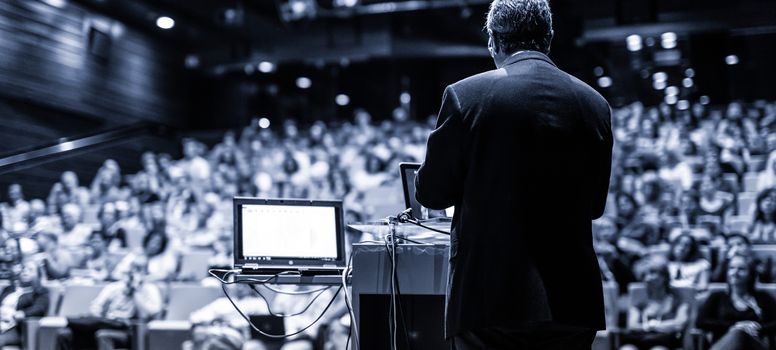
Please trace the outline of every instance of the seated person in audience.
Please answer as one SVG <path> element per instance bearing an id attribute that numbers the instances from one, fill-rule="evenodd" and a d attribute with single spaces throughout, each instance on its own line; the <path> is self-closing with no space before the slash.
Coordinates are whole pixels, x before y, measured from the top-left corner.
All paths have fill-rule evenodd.
<path id="1" fill-rule="evenodd" d="M 134 261 L 138 259 L 147 260 L 148 270 L 147 280 L 152 281 L 168 281 L 175 278 L 179 258 L 177 253 L 170 247 L 168 237 L 163 231 L 157 230 L 152 230 L 144 237 L 142 250 L 130 252 L 117 264 L 112 274 L 112 278 L 118 280 L 128 273 Z"/>
<path id="2" fill-rule="evenodd" d="M 8 235 L 0 227 L 0 243 L 2 243 L 2 248 L 0 256 L 0 279 L 11 279 L 14 274 L 12 268 L 20 263 L 22 257 L 19 240 L 15 238 L 12 238 Z"/>
<path id="3" fill-rule="evenodd" d="M 117 230 L 122 230 L 126 239 L 127 247 L 134 248 L 136 243 L 142 240 L 142 237 L 145 237 L 148 231 L 141 216 L 142 206 L 137 198 L 131 198 L 126 201 L 120 201 L 116 202 L 116 209 L 118 213 Z"/>
<path id="4" fill-rule="evenodd" d="M 56 234 L 48 232 L 41 232 L 37 234 L 36 240 L 40 252 L 34 255 L 34 259 L 40 262 L 44 273 L 44 277 L 51 280 L 62 279 L 68 277 L 70 269 L 78 264 L 79 260 L 71 251 L 63 249 L 59 246 L 59 238 Z"/>
<path id="5" fill-rule="evenodd" d="M 726 236 L 725 245 L 719 249 L 716 267 L 714 269 L 711 276 L 711 282 L 722 283 L 727 282 L 727 272 L 730 259 L 737 255 L 751 256 L 757 272 L 757 281 L 763 283 L 771 283 L 773 279 L 771 271 L 773 263 L 770 258 L 764 261 L 752 256 L 752 246 L 751 242 L 746 235 L 739 233 L 731 233 Z"/>
<path id="6" fill-rule="evenodd" d="M 316 289 L 320 287 L 290 286 L 285 293 L 280 293 L 275 296 L 271 308 L 272 312 L 287 315 L 299 315 L 297 316 L 284 318 L 284 327 L 287 334 L 302 332 L 297 335 L 286 338 L 286 344 L 282 349 L 299 349 L 312 350 L 316 341 L 320 341 L 319 335 L 326 331 L 325 327 L 341 327 L 339 320 L 348 313 L 342 291 L 335 296 L 337 289 L 333 287 L 319 292 L 309 293 L 311 289 Z M 336 297 L 327 311 L 323 312 L 333 297 Z M 318 321 L 314 322 L 322 313 L 323 315 Z"/>
<path id="7" fill-rule="evenodd" d="M 133 260 L 130 271 L 119 281 L 106 285 L 92 302 L 89 308 L 89 316 L 68 318 L 68 326 L 57 333 L 57 349 L 81 349 L 86 348 L 113 349 L 117 347 L 129 347 L 131 342 L 130 331 L 131 321 L 136 320 L 144 321 L 152 318 L 161 312 L 163 306 L 163 302 L 160 290 L 156 285 L 146 280 L 145 276 L 148 267 L 147 260 L 141 257 Z"/>
<path id="8" fill-rule="evenodd" d="M 724 219 L 732 213 L 734 198 L 733 194 L 726 192 L 720 191 L 721 181 L 719 177 L 712 176 L 707 174 L 703 176 L 700 186 L 699 210 L 701 215 L 715 216 L 720 218 L 724 224 Z"/>
<path id="9" fill-rule="evenodd" d="M 14 269 L 19 270 L 17 278 L 14 279 L 13 284 L 4 288 L 0 292 L 0 348 L 9 345 L 21 345 L 21 338 L 20 323 L 27 317 L 43 317 L 47 311 L 49 304 L 49 293 L 47 289 L 41 286 L 40 272 L 37 264 L 33 261 L 29 260 L 20 265 L 16 265 Z"/>
<path id="10" fill-rule="evenodd" d="M 99 227 L 97 232 L 99 232 L 104 240 L 109 251 L 115 251 L 127 247 L 127 242 L 126 231 L 120 227 L 119 222 L 118 211 L 114 202 L 105 202 L 100 207 L 98 213 Z"/>
<path id="11" fill-rule="evenodd" d="M 90 187 L 90 195 L 92 203 L 100 204 L 120 200 L 125 198 L 127 193 L 119 187 L 121 180 L 121 175 L 118 163 L 112 159 L 107 159 L 98 170 Z"/>
<path id="12" fill-rule="evenodd" d="M 682 346 L 682 337 L 689 318 L 689 307 L 671 287 L 667 263 L 662 257 L 652 257 L 644 266 L 642 277 L 646 290 L 646 300 L 628 307 L 627 330 L 621 337 L 621 344 L 626 344 L 619 349 L 621 350 L 649 349 L 653 350 L 664 349 L 673 349 Z"/>
<path id="13" fill-rule="evenodd" d="M 757 181 L 757 191 L 763 191 L 771 188 L 776 187 L 776 149 L 769 154 L 766 162 L 765 169 L 758 174 Z"/>
<path id="14" fill-rule="evenodd" d="M 699 196 L 696 191 L 692 190 L 684 191 L 680 194 L 679 199 L 678 217 L 683 227 L 689 227 L 697 224 L 697 219 L 700 214 L 699 201 Z"/>
<path id="15" fill-rule="evenodd" d="M 756 207 L 752 224 L 749 230 L 753 241 L 767 243 L 776 243 L 776 188 L 770 188 L 759 193 L 756 199 Z"/>
<path id="16" fill-rule="evenodd" d="M 45 202 L 40 199 L 33 199 L 30 201 L 29 226 L 29 233 L 34 234 L 44 231 L 54 232 L 60 225 L 58 216 L 52 215 L 48 215 L 46 211 L 47 210 Z"/>
<path id="17" fill-rule="evenodd" d="M 670 274 L 670 285 L 675 288 L 682 287 L 692 287 L 701 290 L 706 289 L 708 285 L 710 272 L 710 263 L 705 259 L 701 257 L 699 245 L 695 238 L 689 234 L 683 233 L 673 240 L 671 245 L 671 249 L 669 253 L 670 259 L 668 266 Z"/>
<path id="18" fill-rule="evenodd" d="M 250 325 L 235 309 L 231 302 L 225 296 L 215 300 L 202 308 L 191 313 L 189 319 L 192 326 L 192 341 L 185 343 L 183 348 L 187 350 L 218 349 L 242 349 L 250 337 Z M 246 315 L 265 315 L 269 314 L 265 301 L 261 300 L 251 289 L 247 284 L 231 284 L 226 286 L 229 295 L 237 307 Z"/>
<path id="19" fill-rule="evenodd" d="M 776 301 L 767 293 L 755 289 L 755 267 L 750 257 L 742 255 L 736 255 L 730 259 L 727 272 L 727 290 L 712 293 L 699 309 L 697 320 L 697 326 L 701 329 L 712 333 L 712 350 L 766 349 L 763 337 L 776 334 Z"/>
<path id="20" fill-rule="evenodd" d="M 8 186 L 8 203 L 0 203 L 0 214 L 4 219 L 2 222 L 6 231 L 19 232 L 26 230 L 28 223 L 28 219 L 30 208 L 29 204 L 24 198 L 21 185 L 17 183 L 13 183 Z"/>
<path id="21" fill-rule="evenodd" d="M 212 244 L 213 254 L 208 260 L 208 268 L 231 269 L 233 261 L 233 244 L 231 234 L 222 235 Z"/>
<path id="22" fill-rule="evenodd" d="M 638 207 L 637 203 L 633 196 L 624 192 L 618 192 L 615 196 L 616 212 L 615 223 L 620 230 L 630 225 L 636 218 Z"/>
<path id="23" fill-rule="evenodd" d="M 627 259 L 627 257 L 617 245 L 619 236 L 613 220 L 606 216 L 593 221 L 594 245 L 596 253 L 599 258 L 604 281 L 613 281 L 617 283 L 621 293 L 627 292 L 627 284 L 637 281 L 632 271 L 633 262 Z"/>
<path id="24" fill-rule="evenodd" d="M 91 282 L 98 282 L 105 281 L 110 275 L 110 263 L 108 257 L 106 243 L 99 231 L 93 231 L 89 238 L 88 244 L 85 248 L 86 255 L 75 269 L 71 269 L 71 277 L 73 277 Z M 75 271 L 78 271 L 77 276 Z"/>
<path id="25" fill-rule="evenodd" d="M 79 180 L 77 174 L 72 171 L 65 171 L 61 176 L 60 182 L 63 186 L 61 187 L 66 203 L 72 203 L 83 207 L 89 203 L 89 196 L 90 198 L 89 190 L 79 185 Z"/>
<path id="26" fill-rule="evenodd" d="M 92 229 L 89 225 L 82 223 L 82 209 L 78 204 L 68 203 L 62 207 L 61 220 L 61 226 L 62 230 L 58 240 L 61 247 L 76 250 L 81 246 L 85 245 Z"/>

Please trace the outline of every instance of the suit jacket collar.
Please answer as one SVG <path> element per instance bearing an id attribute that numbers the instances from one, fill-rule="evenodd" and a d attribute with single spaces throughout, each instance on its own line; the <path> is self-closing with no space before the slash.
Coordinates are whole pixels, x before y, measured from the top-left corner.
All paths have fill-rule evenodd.
<path id="1" fill-rule="evenodd" d="M 544 61 L 554 66 L 555 65 L 550 58 L 546 55 L 540 52 L 527 50 L 528 51 L 522 51 L 513 55 L 509 57 L 505 60 L 503 65 L 504 67 L 515 63 L 521 61 L 531 59 L 536 59 Z"/>

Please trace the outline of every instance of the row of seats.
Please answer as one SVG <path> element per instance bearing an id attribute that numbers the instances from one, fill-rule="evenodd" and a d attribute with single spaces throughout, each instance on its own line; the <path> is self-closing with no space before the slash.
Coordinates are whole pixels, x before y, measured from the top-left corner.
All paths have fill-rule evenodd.
<path id="1" fill-rule="evenodd" d="M 707 291 L 699 292 L 692 288 L 676 288 L 677 293 L 690 308 L 690 316 L 684 342 L 684 349 L 704 350 L 708 343 L 708 335 L 694 327 L 698 309 L 705 301 L 710 293 L 727 290 L 727 285 L 723 283 L 711 283 Z M 604 284 L 604 299 L 607 330 L 599 332 L 593 348 L 597 350 L 617 350 L 620 346 L 619 335 L 623 330 L 619 328 L 621 312 L 618 302 L 618 288 L 616 284 Z M 633 283 L 628 286 L 628 292 L 625 303 L 627 307 L 637 305 L 646 300 L 646 289 L 644 283 Z M 757 289 L 768 293 L 776 299 L 776 284 L 758 284 Z M 771 343 L 772 347 L 776 345 Z"/>
<path id="2" fill-rule="evenodd" d="M 223 290 L 219 287 L 206 287 L 198 284 L 188 283 L 170 283 L 160 287 L 166 302 L 161 318 L 145 324 L 138 324 L 135 331 L 136 340 L 134 342 L 136 349 L 164 350 L 175 349 L 180 349 L 182 343 L 190 338 L 190 325 L 188 320 L 191 313 L 205 306 L 216 299 L 223 296 Z M 26 319 L 24 326 L 23 347 L 27 349 L 37 349 L 46 350 L 55 348 L 56 334 L 58 329 L 67 326 L 67 317 L 76 317 L 88 314 L 89 306 L 106 284 L 96 285 L 48 285 L 50 300 L 49 309 L 46 317 L 35 319 Z M 7 281 L 1 281 L 0 287 L 7 285 Z"/>

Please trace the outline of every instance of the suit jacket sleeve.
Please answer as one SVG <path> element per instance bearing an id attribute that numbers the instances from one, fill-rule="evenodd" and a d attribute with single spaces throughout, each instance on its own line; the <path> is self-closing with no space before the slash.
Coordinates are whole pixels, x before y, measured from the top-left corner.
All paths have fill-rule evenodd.
<path id="1" fill-rule="evenodd" d="M 606 117 L 602 133 L 603 143 L 603 149 L 597 153 L 597 163 L 595 167 L 598 171 L 596 178 L 596 184 L 594 191 L 592 219 L 596 219 L 600 217 L 604 214 L 609 187 L 612 162 L 613 137 L 611 129 L 611 110 L 609 109 Z"/>
<path id="2" fill-rule="evenodd" d="M 49 306 L 49 292 L 47 288 L 41 287 L 36 289 L 30 296 L 31 300 L 23 306 L 19 305 L 19 310 L 24 312 L 26 317 L 40 317 L 45 316 Z"/>
<path id="3" fill-rule="evenodd" d="M 453 206 L 460 200 L 463 183 L 463 148 L 465 128 L 459 100 L 453 88 L 449 85 L 444 92 L 442 105 L 440 109 L 435 130 L 429 136 L 425 160 L 421 166 L 415 179 L 416 191 L 415 195 L 419 203 L 428 208 L 438 210 Z"/>

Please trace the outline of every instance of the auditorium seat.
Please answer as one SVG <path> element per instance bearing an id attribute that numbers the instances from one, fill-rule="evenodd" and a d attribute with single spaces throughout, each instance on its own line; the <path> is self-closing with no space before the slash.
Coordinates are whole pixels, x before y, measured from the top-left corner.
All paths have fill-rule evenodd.
<path id="1" fill-rule="evenodd" d="M 757 193 L 753 192 L 746 191 L 748 192 L 743 192 L 738 194 L 738 202 L 739 216 L 746 216 L 751 218 L 754 213 L 756 207 L 756 203 Z"/>
<path id="2" fill-rule="evenodd" d="M 196 284 L 184 283 L 178 284 L 174 283 L 169 286 L 169 298 L 163 319 L 149 322 L 146 330 L 147 350 L 161 350 L 180 349 L 183 342 L 190 339 L 190 331 L 191 325 L 188 320 L 191 313 L 205 306 L 223 295 L 221 287 L 206 287 Z"/>
<path id="3" fill-rule="evenodd" d="M 208 277 L 208 272 L 209 264 L 208 262 L 209 258 L 213 256 L 213 252 L 209 250 L 196 250 L 184 253 L 181 256 L 178 274 L 180 280 L 189 281 L 199 281 L 204 278 Z"/>
<path id="4" fill-rule="evenodd" d="M 743 182 L 743 191 L 748 192 L 757 192 L 758 190 L 758 180 L 759 174 L 756 172 L 749 172 L 744 174 Z"/>
<path id="5" fill-rule="evenodd" d="M 38 333 L 40 326 L 41 317 L 27 317 L 24 321 L 22 331 L 22 349 L 38 349 L 37 341 L 38 339 Z M 62 294 L 62 286 L 57 283 L 48 285 L 46 284 L 43 285 L 48 289 L 49 295 L 49 307 L 44 317 L 55 315 L 58 304 Z"/>
<path id="6" fill-rule="evenodd" d="M 611 336 L 610 335 L 610 330 L 617 328 L 619 315 L 619 309 L 618 305 L 619 297 L 619 288 L 617 284 L 613 282 L 605 282 L 603 287 L 605 314 L 606 330 L 598 331 L 592 345 L 592 350 L 609 350 Z"/>
<path id="7" fill-rule="evenodd" d="M 693 338 L 693 348 L 697 350 L 703 350 L 709 347 L 711 338 L 710 334 L 696 328 L 694 328 L 689 331 Z M 723 283 L 709 283 L 708 293 L 699 293 L 696 299 L 696 304 L 693 311 L 696 316 L 697 314 L 697 310 L 706 300 L 709 294 L 715 292 L 723 291 L 727 290 L 727 284 Z M 776 284 L 771 283 L 767 284 L 758 283 L 756 287 L 759 290 L 769 293 L 772 297 L 776 298 Z M 769 349 L 774 349 L 776 344 L 773 338 L 768 339 Z M 692 326 L 695 327 L 695 323 L 693 318 Z"/>
<path id="8" fill-rule="evenodd" d="M 776 244 L 756 244 L 752 246 L 752 252 L 754 256 L 762 261 L 766 262 L 770 259 L 772 262 L 776 262 Z"/>
<path id="9" fill-rule="evenodd" d="M 766 163 L 766 156 L 758 155 L 756 156 L 751 156 L 748 162 L 747 163 L 747 172 L 759 172 L 763 170 L 764 170 Z"/>
<path id="10" fill-rule="evenodd" d="M 736 193 L 742 191 L 740 190 L 741 186 L 738 182 L 738 177 L 736 174 L 730 173 L 724 173 L 723 176 L 723 182 L 729 186 L 729 188 L 737 189 Z"/>
<path id="11" fill-rule="evenodd" d="M 727 232 L 746 233 L 751 225 L 751 216 L 743 215 L 737 215 L 739 216 L 734 216 L 729 219 L 726 223 L 727 228 Z"/>
<path id="12" fill-rule="evenodd" d="M 46 350 L 55 348 L 56 334 L 57 330 L 67 326 L 67 317 L 75 317 L 89 314 L 89 308 L 91 301 L 95 299 L 105 285 L 105 284 L 98 285 L 70 285 L 64 286 L 63 291 L 55 304 L 52 315 L 40 319 L 37 335 L 37 343 L 38 349 Z"/>

